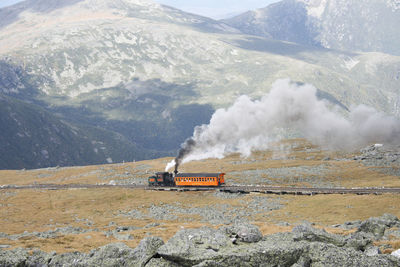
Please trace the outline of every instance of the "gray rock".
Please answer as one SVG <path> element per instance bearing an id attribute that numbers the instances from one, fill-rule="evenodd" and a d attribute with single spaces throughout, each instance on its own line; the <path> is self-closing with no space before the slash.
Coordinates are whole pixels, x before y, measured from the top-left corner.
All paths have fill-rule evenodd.
<path id="1" fill-rule="evenodd" d="M 49 266 L 54 267 L 58 267 L 62 266 L 65 267 L 69 266 L 80 267 L 87 266 L 85 263 L 88 257 L 84 254 L 79 252 L 71 252 L 73 253 L 58 254 L 53 256 L 49 262 Z"/>
<path id="2" fill-rule="evenodd" d="M 56 254 L 55 252 L 51 253 L 46 253 L 42 251 L 38 250 L 34 250 L 30 256 L 27 259 L 25 263 L 27 266 L 31 266 L 40 267 L 48 266 L 51 260 Z"/>
<path id="3" fill-rule="evenodd" d="M 132 249 L 123 243 L 113 243 L 107 245 L 91 251 L 88 259 L 84 262 L 86 266 L 126 266 L 130 264 L 132 258 L 134 262 L 135 257 L 133 253 L 133 249 Z"/>
<path id="4" fill-rule="evenodd" d="M 184 266 L 173 262 L 166 260 L 162 258 L 153 258 L 144 266 L 149 267 L 179 267 Z"/>
<path id="5" fill-rule="evenodd" d="M 374 246 L 370 246 L 366 248 L 364 252 L 366 254 L 364 255 L 371 256 L 375 256 L 381 254 L 381 252 L 378 247 Z"/>
<path id="6" fill-rule="evenodd" d="M 346 244 L 347 245 L 344 246 L 353 248 L 357 250 L 363 251 L 367 248 L 366 247 L 372 244 L 374 237 L 371 233 L 357 232 L 344 237 Z"/>
<path id="7" fill-rule="evenodd" d="M 204 227 L 197 229 L 185 229 L 178 232 L 164 245 L 159 248 L 158 253 L 160 255 L 164 258 L 171 261 L 188 266 L 194 265 L 218 255 L 218 251 L 221 249 L 232 245 L 232 241 L 221 231 L 206 227 Z"/>
<path id="8" fill-rule="evenodd" d="M 306 251 L 308 244 L 305 242 L 285 242 L 287 241 L 278 242 L 267 240 L 269 241 L 261 241 L 257 243 L 243 243 L 238 246 L 234 246 L 233 248 L 223 249 L 219 252 L 213 258 L 204 260 L 196 265 L 200 267 L 209 266 L 226 266 L 224 267 L 238 266 L 291 266 L 296 263 L 302 258 L 302 254 Z"/>
<path id="9" fill-rule="evenodd" d="M 314 228 L 309 224 L 300 224 L 302 225 L 295 226 L 292 231 L 294 235 L 294 241 L 298 241 L 302 240 L 312 242 L 321 242 L 333 244 L 340 247 L 345 245 L 346 242 L 344 241 L 343 237 L 336 235 L 328 233 L 324 230 Z"/>
<path id="10" fill-rule="evenodd" d="M 1 239 L 6 238 L 7 238 L 10 236 L 6 233 L 0 232 L 0 237 Z"/>
<path id="11" fill-rule="evenodd" d="M 318 242 L 315 242 L 310 244 L 308 256 L 311 260 L 313 267 L 342 266 L 352 266 L 356 267 L 363 266 L 377 266 L 384 267 L 382 266 L 399 267 L 400 261 L 398 261 L 394 258 L 386 255 L 372 256 L 366 256 L 363 252 L 359 251 L 349 248 L 340 248 L 335 246 L 331 244 L 327 244 Z"/>
<path id="12" fill-rule="evenodd" d="M 155 227 L 160 226 L 160 223 L 149 223 L 151 224 L 147 224 L 144 228 L 151 228 Z"/>
<path id="13" fill-rule="evenodd" d="M 361 223 L 363 222 L 359 220 L 355 220 L 357 221 L 344 222 L 346 223 L 342 224 L 333 225 L 333 227 L 337 228 L 341 228 L 344 229 L 349 230 L 360 227 Z"/>
<path id="14" fill-rule="evenodd" d="M 392 252 L 391 255 L 395 257 L 400 259 L 400 249 L 397 250 Z"/>
<path id="15" fill-rule="evenodd" d="M 18 249 L 8 250 L 0 250 L 0 266 L 4 267 L 13 266 L 24 266 L 29 254 L 27 250 L 22 248 L 16 248 Z"/>
<path id="16" fill-rule="evenodd" d="M 394 228 L 386 229 L 384 234 L 384 238 L 387 239 L 391 239 L 393 237 L 399 239 L 400 239 L 400 228 L 396 227 Z"/>
<path id="17" fill-rule="evenodd" d="M 207 228 L 184 230 L 179 232 L 157 251 L 165 264 L 176 264 L 184 266 L 256 266 L 369 266 L 399 266 L 399 262 L 393 257 L 378 254 L 372 255 L 373 248 L 368 248 L 367 252 L 361 251 L 370 243 L 369 235 L 365 233 L 358 233 L 346 238 L 328 233 L 322 230 L 312 228 L 310 225 L 300 225 L 295 228 L 292 233 L 280 233 L 263 237 L 261 241 L 249 243 L 245 242 L 236 242 L 230 239 L 235 232 L 237 226 L 223 227 L 217 230 Z"/>
<path id="18" fill-rule="evenodd" d="M 138 246 L 133 251 L 133 252 L 135 259 L 135 266 L 144 266 L 157 254 L 157 250 L 163 245 L 164 245 L 164 241 L 161 238 L 157 237 L 147 237 L 141 241 Z"/>
<path id="19" fill-rule="evenodd" d="M 240 241 L 250 243 L 257 242 L 261 240 L 263 236 L 258 227 L 250 224 L 244 223 L 237 223 L 232 226 L 222 227 L 220 230 L 224 231 L 227 234 L 232 238 L 237 239 Z"/>
<path id="20" fill-rule="evenodd" d="M 164 244 L 161 238 L 157 237 L 149 237 L 142 240 L 137 248 L 133 249 L 129 247 L 123 243 L 113 243 L 99 248 L 91 251 L 84 263 L 86 267 L 87 266 L 145 266 L 148 261 L 157 253 L 157 249 Z"/>
<path id="21" fill-rule="evenodd" d="M 307 246 L 306 242 L 292 242 L 293 240 L 284 241 L 280 239 L 278 243 L 273 237 L 257 242 L 250 243 L 244 242 L 240 242 L 236 246 L 229 237 L 229 228 L 223 227 L 217 230 L 204 227 L 199 229 L 190 229 L 180 231 L 158 250 L 158 254 L 167 260 L 185 266 L 267 266 L 272 265 L 289 266 L 296 263 Z"/>
<path id="22" fill-rule="evenodd" d="M 89 232 L 94 230 L 92 230 L 84 229 L 80 227 L 76 227 L 66 226 L 68 227 L 56 228 L 56 229 L 43 232 L 28 232 L 26 231 L 20 234 L 10 235 L 5 234 L 4 233 L 3 238 L 7 238 L 11 240 L 17 240 L 21 238 L 31 237 L 44 238 L 44 239 L 57 237 L 57 236 L 61 235 L 72 234 L 79 234 Z"/>
<path id="23" fill-rule="evenodd" d="M 119 226 L 117 227 L 116 227 L 115 231 L 118 232 L 122 232 L 135 230 L 140 229 L 140 227 L 132 226 Z"/>
<path id="24" fill-rule="evenodd" d="M 123 234 L 113 233 L 113 235 L 117 240 L 124 241 L 132 240 L 135 238 L 132 235 L 128 234 Z"/>
<path id="25" fill-rule="evenodd" d="M 371 233 L 378 239 L 382 238 L 384 234 L 386 229 L 390 228 L 397 225 L 400 225 L 400 221 L 399 220 L 396 216 L 389 214 L 385 214 L 380 217 L 376 217 L 370 218 L 363 222 L 361 224 L 357 231 L 362 232 Z"/>

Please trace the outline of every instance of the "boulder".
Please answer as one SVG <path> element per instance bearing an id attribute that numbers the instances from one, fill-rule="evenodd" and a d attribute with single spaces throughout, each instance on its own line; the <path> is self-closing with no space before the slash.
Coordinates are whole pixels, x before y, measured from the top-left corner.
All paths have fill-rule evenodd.
<path id="1" fill-rule="evenodd" d="M 26 249 L 20 248 L 16 248 L 18 249 L 8 250 L 0 250 L 0 266 L 4 267 L 19 266 L 25 266 L 25 263 L 29 255 L 28 251 Z"/>
<path id="2" fill-rule="evenodd" d="M 362 222 L 357 231 L 359 232 L 363 232 L 370 233 L 374 235 L 376 239 L 378 239 L 382 238 L 385 232 L 385 230 L 394 226 L 398 226 L 400 225 L 400 221 L 399 220 L 396 216 L 389 214 L 385 214 L 380 217 L 376 217 L 370 218 L 363 222 Z"/>
<path id="3" fill-rule="evenodd" d="M 26 266 L 30 266 L 41 267 L 48 266 L 51 260 L 56 254 L 55 252 L 51 253 L 47 253 L 39 250 L 34 250 L 31 254 L 27 259 L 25 263 Z"/>
<path id="4" fill-rule="evenodd" d="M 58 254 L 53 256 L 50 261 L 48 266 L 54 267 L 65 266 L 69 266 L 80 267 L 87 266 L 85 263 L 88 257 L 84 254 L 79 252 L 71 252 L 73 253 Z"/>
<path id="5" fill-rule="evenodd" d="M 198 229 L 185 229 L 178 232 L 164 245 L 159 248 L 158 253 L 160 255 L 165 259 L 185 265 L 190 266 L 197 264 L 207 259 L 211 259 L 215 256 L 219 255 L 218 251 L 226 247 L 231 247 L 233 246 L 232 242 L 224 232 L 206 227 L 202 227 Z"/>
<path id="6" fill-rule="evenodd" d="M 351 234 L 344 237 L 345 245 L 346 247 L 350 247 L 355 249 L 358 250 L 363 251 L 367 248 L 366 247 L 371 245 L 373 241 L 374 237 L 374 235 L 370 233 L 360 232 L 356 232 Z"/>
<path id="7" fill-rule="evenodd" d="M 180 267 L 183 266 L 176 263 L 166 260 L 162 258 L 153 258 L 144 266 L 149 267 Z"/>
<path id="8" fill-rule="evenodd" d="M 375 246 L 370 246 L 366 248 L 364 252 L 366 254 L 364 255 L 371 256 L 375 256 L 381 254 L 381 252 L 379 248 Z"/>
<path id="9" fill-rule="evenodd" d="M 133 256 L 133 249 L 129 247 L 123 243 L 112 243 L 107 245 L 106 245 L 97 249 L 93 250 L 89 253 L 89 258 L 85 261 L 85 265 L 90 266 L 126 266 L 126 264 Z"/>
<path id="10" fill-rule="evenodd" d="M 394 238 L 399 239 L 400 239 L 400 228 L 398 227 L 392 227 L 394 228 L 390 228 L 386 229 L 384 234 L 383 239 L 390 239 L 394 237 Z"/>
<path id="11" fill-rule="evenodd" d="M 322 229 L 318 229 L 314 228 L 309 224 L 302 224 L 294 227 L 292 231 L 294 235 L 294 241 L 298 241 L 302 240 L 310 242 L 321 242 L 333 244 L 340 247 L 345 245 L 346 243 L 343 237 L 338 235 L 331 234 Z"/>
<path id="12" fill-rule="evenodd" d="M 252 243 L 260 241 L 263 237 L 262 234 L 257 226 L 246 223 L 237 223 L 233 225 L 220 228 L 220 230 L 224 232 L 229 236 L 230 236 L 233 241 L 237 240 L 243 242 Z"/>
<path id="13" fill-rule="evenodd" d="M 306 242 L 295 242 L 289 239 L 285 241 L 285 234 L 280 238 L 276 235 L 268 237 L 258 242 L 254 242 L 250 243 L 245 241 L 237 243 L 229 236 L 236 231 L 232 232 L 230 231 L 236 227 L 231 228 L 223 227 L 217 230 L 205 227 L 198 229 L 189 229 L 180 231 L 158 250 L 158 254 L 167 260 L 183 266 L 258 266 L 262 265 L 267 266 L 290 266 L 298 261 L 307 246 Z"/>
<path id="14" fill-rule="evenodd" d="M 138 246 L 133 251 L 134 259 L 133 257 L 131 263 L 135 262 L 135 266 L 145 266 L 157 253 L 157 251 L 164 243 L 162 239 L 158 237 L 147 237 L 141 241 Z"/>
<path id="15" fill-rule="evenodd" d="M 400 261 L 396 261 L 396 259 L 390 256 L 385 255 L 373 256 L 366 256 L 363 252 L 355 250 L 351 248 L 341 248 L 337 247 L 332 244 L 328 244 L 317 242 L 315 242 L 310 244 L 308 255 L 312 263 L 312 267 L 343 266 L 352 266 L 357 267 L 362 266 L 366 266 L 395 267 L 400 265 Z"/>
<path id="16" fill-rule="evenodd" d="M 116 240 L 125 241 L 132 240 L 135 238 L 130 234 L 125 234 L 113 233 L 114 238 L 118 239 Z"/>
<path id="17" fill-rule="evenodd" d="M 395 257 L 400 259 L 400 249 L 397 250 L 392 252 L 391 255 Z"/>
<path id="18" fill-rule="evenodd" d="M 284 241 L 280 242 L 276 242 L 276 240 L 270 240 L 266 241 L 261 241 L 257 243 L 248 243 L 250 244 L 243 243 L 232 248 L 222 250 L 215 256 L 211 259 L 206 259 L 194 266 L 219 266 L 223 267 L 240 266 L 248 267 L 253 266 L 291 266 L 301 260 L 302 255 L 307 249 L 308 244 L 305 242 L 290 242 Z"/>

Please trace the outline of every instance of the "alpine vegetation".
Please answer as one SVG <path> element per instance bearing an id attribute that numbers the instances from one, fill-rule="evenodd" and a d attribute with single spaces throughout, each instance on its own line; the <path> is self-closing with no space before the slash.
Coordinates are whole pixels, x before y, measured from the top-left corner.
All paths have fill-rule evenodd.
<path id="1" fill-rule="evenodd" d="M 367 145 L 372 142 L 389 143 L 400 143 L 400 119 L 390 116 L 364 105 L 360 105 L 351 107 L 348 114 L 344 115 L 339 112 L 337 107 L 332 107 L 328 102 L 317 97 L 317 89 L 309 84 L 300 85 L 288 79 L 281 79 L 274 83 L 270 92 L 258 100 L 253 100 L 246 96 L 240 96 L 231 107 L 218 109 L 213 115 L 208 125 L 197 126 L 194 130 L 193 136 L 184 143 L 177 158 L 166 167 L 171 168 L 175 163 L 182 163 L 209 158 L 222 158 L 229 153 L 239 153 L 244 156 L 249 156 L 252 151 L 266 149 L 272 141 L 276 141 L 282 138 L 283 134 L 292 133 L 298 134 L 319 145 L 324 148 L 352 150 Z"/>

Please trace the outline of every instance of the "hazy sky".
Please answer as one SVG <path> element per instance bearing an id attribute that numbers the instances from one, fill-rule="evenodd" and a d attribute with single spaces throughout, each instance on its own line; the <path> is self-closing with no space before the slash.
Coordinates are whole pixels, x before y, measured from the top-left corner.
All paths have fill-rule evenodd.
<path id="1" fill-rule="evenodd" d="M 244 12 L 248 10 L 253 9 L 264 7 L 273 2 L 278 2 L 278 0 L 213 0 L 154 0 L 157 2 L 175 7 L 189 12 L 198 14 L 218 19 L 226 17 L 233 14 L 238 14 Z M 20 0 L 0 0 L 0 8 L 6 6 L 22 1 Z"/>

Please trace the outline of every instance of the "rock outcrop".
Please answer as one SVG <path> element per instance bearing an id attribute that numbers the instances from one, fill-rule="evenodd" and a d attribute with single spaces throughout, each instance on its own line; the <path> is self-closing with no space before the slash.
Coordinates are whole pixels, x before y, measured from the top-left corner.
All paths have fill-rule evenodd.
<path id="1" fill-rule="evenodd" d="M 398 251 L 394 251 L 392 255 L 382 254 L 378 247 L 373 246 L 373 241 L 378 240 L 384 236 L 386 230 L 399 225 L 399 220 L 395 216 L 386 214 L 378 218 L 372 218 L 360 223 L 357 231 L 347 236 L 343 236 L 329 233 L 324 230 L 315 228 L 310 224 L 302 224 L 293 228 L 292 232 L 272 234 L 264 237 L 255 225 L 239 223 L 229 226 L 224 226 L 217 229 L 206 227 L 195 229 L 184 229 L 175 234 L 166 244 L 159 237 L 148 237 L 142 240 L 137 248 L 133 249 L 122 243 L 109 244 L 94 250 L 87 254 L 78 252 L 61 254 L 49 253 L 38 251 L 30 253 L 27 249 L 0 250 L 0 266 L 145 266 L 149 267 L 208 266 L 311 266 L 400 266 Z"/>

